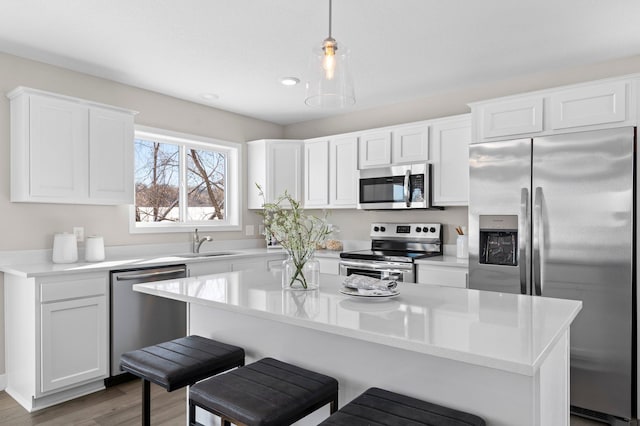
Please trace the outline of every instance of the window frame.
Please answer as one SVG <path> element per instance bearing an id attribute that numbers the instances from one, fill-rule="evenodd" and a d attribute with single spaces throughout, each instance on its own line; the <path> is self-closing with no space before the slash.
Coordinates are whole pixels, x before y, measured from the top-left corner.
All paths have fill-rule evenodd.
<path id="1" fill-rule="evenodd" d="M 135 170 L 134 174 L 134 203 L 129 206 L 129 230 L 131 234 L 144 233 L 159 233 L 192 232 L 195 227 L 208 232 L 223 231 L 240 231 L 242 227 L 242 176 L 240 164 L 243 157 L 243 144 L 234 142 L 230 142 L 212 138 L 141 125 L 136 125 L 134 131 L 134 138 L 131 143 L 135 144 L 135 139 L 142 139 L 175 145 L 179 146 L 179 196 L 180 222 L 135 222 Z M 187 174 L 186 161 L 186 150 L 191 148 L 225 153 L 225 220 L 189 221 L 183 221 L 187 207 L 186 178 Z"/>

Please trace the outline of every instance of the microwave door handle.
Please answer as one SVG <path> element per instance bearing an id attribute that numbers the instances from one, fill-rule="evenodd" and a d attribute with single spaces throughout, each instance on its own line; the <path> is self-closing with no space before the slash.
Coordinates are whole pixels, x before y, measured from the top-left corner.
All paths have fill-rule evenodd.
<path id="1" fill-rule="evenodd" d="M 410 182 L 411 170 L 407 170 L 405 173 L 404 182 L 404 200 L 406 204 L 406 207 L 410 207 L 411 203 L 410 196 Z"/>
<path id="2" fill-rule="evenodd" d="M 520 218 L 519 230 L 518 234 L 519 256 L 520 288 L 521 294 L 528 294 L 527 261 L 526 249 L 529 239 L 529 228 L 528 224 L 529 204 L 529 192 L 527 188 L 522 188 L 521 191 Z"/>

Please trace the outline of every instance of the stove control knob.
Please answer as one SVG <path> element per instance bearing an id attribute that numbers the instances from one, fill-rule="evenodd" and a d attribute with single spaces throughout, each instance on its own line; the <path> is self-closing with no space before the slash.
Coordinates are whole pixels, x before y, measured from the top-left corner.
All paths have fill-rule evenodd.
<path id="1" fill-rule="evenodd" d="M 380 231 L 383 232 L 387 231 L 386 230 L 386 229 L 383 225 L 381 228 L 380 226 Z"/>
<path id="2" fill-rule="evenodd" d="M 420 227 L 416 227 L 415 231 L 419 233 L 419 231 L 420 233 L 422 229 Z"/>
<path id="3" fill-rule="evenodd" d="M 429 232 L 429 229 L 427 227 L 423 227 L 422 230 L 422 232 L 426 232 L 425 233 Z"/>
<path id="4" fill-rule="evenodd" d="M 434 233 L 436 232 L 436 228 L 435 227 L 431 227 L 430 230 L 430 232 Z"/>
<path id="5" fill-rule="evenodd" d="M 374 232 L 377 232 L 381 229 L 377 226 L 376 226 L 373 228 Z"/>

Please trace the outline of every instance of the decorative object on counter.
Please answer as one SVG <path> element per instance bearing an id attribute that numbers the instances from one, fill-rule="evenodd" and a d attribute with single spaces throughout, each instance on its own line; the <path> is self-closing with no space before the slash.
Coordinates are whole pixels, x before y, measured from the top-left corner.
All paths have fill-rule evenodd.
<path id="1" fill-rule="evenodd" d="M 272 203 L 263 202 L 263 209 L 259 214 L 264 218 L 265 232 L 279 242 L 282 247 L 288 252 L 288 258 L 283 262 L 282 281 L 283 289 L 300 290 L 311 290 L 319 288 L 319 262 L 313 258 L 317 245 L 323 243 L 329 233 L 329 229 L 325 217 L 321 218 L 311 215 L 306 215 L 301 207 L 299 202 L 294 199 L 285 191 L 284 195 L 280 196 Z M 256 185 L 264 201 L 264 193 L 260 185 Z"/>
<path id="2" fill-rule="evenodd" d="M 55 234 L 53 243 L 52 260 L 55 263 L 73 263 L 78 260 L 78 256 L 76 236 L 74 234 L 66 233 L 62 233 L 60 234 Z"/>
<path id="3" fill-rule="evenodd" d="M 87 237 L 85 251 L 85 260 L 88 262 L 95 262 L 104 260 L 105 256 L 104 241 L 102 236 L 97 236 L 93 235 Z"/>
<path id="4" fill-rule="evenodd" d="M 465 233 L 466 229 L 462 226 L 457 226 L 456 231 L 458 235 L 456 242 L 457 256 L 459 258 L 468 258 L 468 238 Z"/>
<path id="5" fill-rule="evenodd" d="M 400 293 L 396 288 L 398 283 L 394 280 L 385 280 L 357 274 L 352 274 L 345 278 L 339 291 L 344 294 L 352 296 L 377 297 L 389 297 L 396 296 Z"/>

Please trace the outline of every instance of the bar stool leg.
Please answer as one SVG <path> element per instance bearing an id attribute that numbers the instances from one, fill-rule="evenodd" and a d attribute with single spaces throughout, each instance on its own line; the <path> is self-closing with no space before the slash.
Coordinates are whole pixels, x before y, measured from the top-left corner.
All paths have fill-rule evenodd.
<path id="1" fill-rule="evenodd" d="M 144 379 L 142 379 L 143 384 L 142 389 L 142 426 L 150 426 L 151 422 L 150 421 L 150 382 Z"/>

